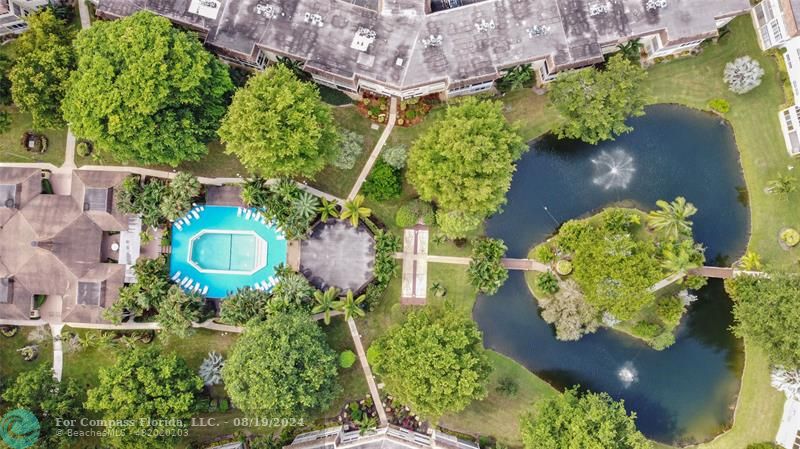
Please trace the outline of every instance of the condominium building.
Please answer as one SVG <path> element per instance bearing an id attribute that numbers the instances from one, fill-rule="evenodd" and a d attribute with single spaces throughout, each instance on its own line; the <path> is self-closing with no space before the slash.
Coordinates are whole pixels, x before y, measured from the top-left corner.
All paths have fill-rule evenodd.
<path id="1" fill-rule="evenodd" d="M 481 449 L 477 443 L 459 438 L 437 430 L 432 430 L 428 435 L 392 425 L 388 425 L 362 434 L 359 430 L 345 431 L 342 425 L 298 435 L 290 445 L 284 447 L 283 449 Z"/>
<path id="2" fill-rule="evenodd" d="M 283 56 L 299 61 L 318 83 L 353 94 L 366 91 L 382 95 L 406 98 L 436 93 L 451 96 L 488 90 L 507 69 L 523 64 L 533 65 L 542 81 L 549 81 L 558 72 L 602 62 L 604 53 L 616 50 L 619 44 L 640 38 L 649 57 L 654 58 L 691 50 L 704 40 L 718 35 L 718 29 L 734 17 L 751 10 L 748 0 L 350 0 L 96 0 L 98 16 L 109 18 L 125 17 L 142 9 L 167 17 L 182 27 L 197 31 L 208 47 L 225 59 L 260 69 L 270 61 Z"/>
<path id="3" fill-rule="evenodd" d="M 51 0 L 0 0 L 0 37 L 15 34 L 19 34 L 27 29 L 26 17 L 39 9 L 50 4 Z"/>
<path id="4" fill-rule="evenodd" d="M 800 0 L 763 0 L 752 8 L 752 16 L 757 32 L 759 44 L 763 50 L 780 49 L 783 55 L 795 99 L 800 98 Z M 793 104 L 778 113 L 780 123 L 788 153 L 793 156 L 800 154 L 800 106 Z"/>

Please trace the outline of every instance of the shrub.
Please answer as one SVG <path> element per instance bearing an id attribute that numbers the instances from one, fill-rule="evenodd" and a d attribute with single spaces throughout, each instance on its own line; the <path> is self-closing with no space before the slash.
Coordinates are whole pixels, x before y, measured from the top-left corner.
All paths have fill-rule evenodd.
<path id="1" fill-rule="evenodd" d="M 763 442 L 761 443 L 754 443 L 747 446 L 746 449 L 781 449 L 781 447 L 771 442 Z"/>
<path id="2" fill-rule="evenodd" d="M 366 354 L 367 360 L 370 365 L 374 365 L 376 360 L 380 355 L 380 347 L 377 345 L 373 344 L 367 349 Z"/>
<path id="3" fill-rule="evenodd" d="M 339 363 L 340 367 L 346 369 L 352 367 L 356 360 L 356 355 L 350 350 L 346 350 L 341 352 L 339 358 Z"/>
<path id="4" fill-rule="evenodd" d="M 573 266 L 571 262 L 567 260 L 559 260 L 556 264 L 556 272 L 563 276 L 569 275 L 573 270 Z"/>
<path id="5" fill-rule="evenodd" d="M 536 278 L 537 287 L 544 292 L 549 294 L 553 294 L 559 291 L 559 287 L 557 278 L 553 274 L 549 272 L 545 272 L 538 275 Z"/>
<path id="6" fill-rule="evenodd" d="M 667 348 L 671 346 L 675 343 L 675 337 L 672 332 L 663 332 L 663 333 L 652 339 L 649 343 L 652 348 L 656 350 L 662 350 Z"/>
<path id="7" fill-rule="evenodd" d="M 664 323 L 670 326 L 676 326 L 679 322 L 684 311 L 683 303 L 681 299 L 676 296 L 671 296 L 669 297 L 664 297 L 657 300 L 656 305 L 656 314 Z"/>
<path id="8" fill-rule="evenodd" d="M 716 112 L 724 114 L 730 111 L 730 105 L 728 101 L 724 99 L 720 98 L 716 98 L 709 101 L 708 103 L 708 107 Z"/>
<path id="9" fill-rule="evenodd" d="M 392 167 L 398 169 L 402 169 L 406 166 L 407 150 L 405 146 L 400 145 L 386 148 L 381 152 L 381 159 Z M 398 119 L 398 124 L 403 125 L 400 122 L 404 119 Z"/>
<path id="10" fill-rule="evenodd" d="M 496 391 L 506 396 L 514 396 L 517 394 L 519 387 L 515 379 L 509 376 L 505 376 L 500 379 L 496 388 Z"/>
<path id="11" fill-rule="evenodd" d="M 556 256 L 555 252 L 552 247 L 547 244 L 541 244 L 534 248 L 533 256 L 534 260 L 544 263 L 550 263 L 554 261 Z"/>
<path id="12" fill-rule="evenodd" d="M 92 149 L 88 142 L 86 141 L 81 141 L 76 144 L 76 151 L 79 156 L 83 157 L 87 157 L 91 154 L 92 150 Z"/>
<path id="13" fill-rule="evenodd" d="M 402 191 L 402 180 L 400 171 L 392 167 L 382 160 L 378 160 L 366 180 L 363 186 L 363 191 L 366 196 L 378 201 L 383 201 L 399 197 Z"/>
<path id="14" fill-rule="evenodd" d="M 340 145 L 339 152 L 336 158 L 331 164 L 340 169 L 347 170 L 352 169 L 364 149 L 364 138 L 359 134 L 349 130 L 344 129 L 340 131 Z"/>
<path id="15" fill-rule="evenodd" d="M 800 233 L 796 230 L 792 228 L 788 228 L 780 232 L 780 238 L 783 243 L 790 247 L 793 247 L 800 243 Z"/>
<path id="16" fill-rule="evenodd" d="M 543 320 L 554 325 L 557 339 L 564 341 L 572 341 L 580 339 L 585 334 L 595 332 L 599 326 L 597 309 L 584 301 L 583 294 L 575 281 L 567 280 L 560 285 L 558 291 L 550 297 L 537 298 L 539 305 L 542 309 L 541 315 Z"/>
<path id="17" fill-rule="evenodd" d="M 707 284 L 707 280 L 705 277 L 697 275 L 689 275 L 684 281 L 684 286 L 689 289 L 698 290 L 703 287 Z"/>
<path id="18" fill-rule="evenodd" d="M 662 334 L 663 330 L 662 326 L 658 324 L 645 321 L 640 321 L 633 326 L 632 331 L 635 335 L 647 339 L 653 339 Z"/>
<path id="19" fill-rule="evenodd" d="M 501 260 L 504 255 L 507 248 L 503 241 L 498 239 L 482 238 L 475 241 L 473 246 L 472 255 L 468 270 L 468 276 L 471 284 L 481 293 L 492 295 L 496 293 L 508 277 L 508 271 L 503 265 Z"/>
<path id="20" fill-rule="evenodd" d="M 397 226 L 402 228 L 406 228 L 414 226 L 417 222 L 418 217 L 416 211 L 413 207 L 413 203 L 407 203 L 399 208 L 395 216 L 395 222 Z"/>
<path id="21" fill-rule="evenodd" d="M 417 112 L 414 110 L 407 110 L 405 113 L 405 115 L 406 119 L 411 120 L 412 120 L 417 117 Z"/>

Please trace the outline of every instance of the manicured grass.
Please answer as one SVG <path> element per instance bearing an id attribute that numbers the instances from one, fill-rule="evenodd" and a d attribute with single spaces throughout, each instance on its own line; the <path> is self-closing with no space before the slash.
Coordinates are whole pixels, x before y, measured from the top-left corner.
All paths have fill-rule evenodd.
<path id="1" fill-rule="evenodd" d="M 320 412 L 316 421 L 322 421 L 334 419 L 342 407 L 350 401 L 361 399 L 369 395 L 369 389 L 360 364 L 357 360 L 350 368 L 339 368 L 339 383 L 341 387 L 341 392 L 328 409 Z M 341 317 L 333 317 L 330 325 L 326 325 L 321 321 L 319 322 L 326 334 L 329 345 L 338 353 L 348 350 L 356 352 L 346 321 Z"/>
<path id="2" fill-rule="evenodd" d="M 47 130 L 39 131 L 44 133 L 48 140 L 47 152 L 43 153 L 28 152 L 21 143 L 23 133 L 33 129 L 31 115 L 27 113 L 19 112 L 15 106 L 3 106 L 2 110 L 8 111 L 12 119 L 11 127 L 7 132 L 0 134 L 0 162 L 28 163 L 37 162 L 50 163 L 57 166 L 62 165 L 65 157 L 66 139 L 66 129 Z"/>
<path id="3" fill-rule="evenodd" d="M 532 140 L 550 131 L 555 124 L 561 119 L 546 95 L 539 95 L 530 89 L 520 89 L 508 93 L 499 99 L 504 103 L 504 112 L 508 121 L 519 125 L 519 131 L 525 140 Z"/>
<path id="4" fill-rule="evenodd" d="M 0 378 L 2 378 L 5 385 L 8 385 L 18 375 L 24 371 L 31 370 L 41 365 L 52 366 L 53 355 L 52 346 L 52 340 L 49 327 L 45 326 L 39 330 L 33 327 L 20 327 L 16 335 L 10 338 L 0 335 Z M 34 361 L 26 362 L 17 350 L 31 344 L 35 344 L 39 346 L 39 355 Z M 31 341 L 31 335 L 42 332 L 45 338 L 42 341 L 36 342 Z"/>
<path id="5" fill-rule="evenodd" d="M 647 84 L 652 90 L 654 103 L 677 103 L 700 109 L 707 109 L 708 100 L 722 97 L 731 103 L 731 111 L 725 115 L 733 127 L 749 192 L 751 212 L 751 236 L 749 249 L 756 251 L 768 265 L 787 268 L 796 264 L 799 253 L 795 250 L 785 251 L 778 245 L 778 232 L 783 226 L 800 226 L 800 208 L 792 207 L 800 198 L 800 192 L 791 194 L 787 201 L 764 192 L 767 183 L 779 173 L 786 173 L 788 166 L 798 164 L 787 153 L 780 129 L 778 113 L 785 101 L 781 79 L 773 57 L 765 55 L 759 50 L 750 17 L 737 18 L 730 25 L 731 32 L 721 38 L 719 44 L 708 44 L 699 56 L 680 59 L 650 68 Z M 744 95 L 737 95 L 728 91 L 722 79 L 725 64 L 737 57 L 749 55 L 758 61 L 766 72 L 760 87 Z"/>
<path id="6" fill-rule="evenodd" d="M 331 109 L 338 127 L 352 131 L 364 137 L 364 150 L 356 162 L 353 168 L 349 170 L 342 170 L 330 165 L 317 175 L 314 180 L 309 181 L 309 184 L 333 195 L 344 198 L 348 195 L 382 132 L 383 126 L 376 130 L 372 129 L 372 123 L 358 113 L 354 107 L 336 107 Z"/>
<path id="7" fill-rule="evenodd" d="M 444 416 L 439 423 L 445 428 L 464 433 L 494 438 L 500 442 L 515 447 L 522 447 L 519 429 L 520 416 L 529 411 L 534 402 L 556 395 L 557 390 L 511 359 L 494 351 L 487 351 L 493 370 L 487 387 L 488 397 L 480 401 L 475 401 L 463 411 L 457 414 Z M 518 392 L 514 395 L 508 396 L 497 391 L 499 381 L 504 378 L 511 378 L 518 384 Z"/>

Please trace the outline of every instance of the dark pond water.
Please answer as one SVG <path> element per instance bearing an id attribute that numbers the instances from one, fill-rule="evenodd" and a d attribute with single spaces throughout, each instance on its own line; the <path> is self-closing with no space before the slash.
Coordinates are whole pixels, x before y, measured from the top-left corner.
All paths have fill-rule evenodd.
<path id="1" fill-rule="evenodd" d="M 530 247 L 552 235 L 559 222 L 586 215 L 613 202 L 630 202 L 651 210 L 658 199 L 673 199 L 681 194 L 700 209 L 693 219 L 695 238 L 706 246 L 707 264 L 727 265 L 743 253 L 750 227 L 744 183 L 731 129 L 715 117 L 676 106 L 661 105 L 648 108 L 645 116 L 630 120 L 634 131 L 615 140 L 594 146 L 547 137 L 531 144 L 531 151 L 520 160 L 504 212 L 487 221 L 487 234 L 505 240 L 511 257 L 525 257 Z M 677 332 L 677 343 L 665 351 L 655 351 L 640 342 L 613 331 L 602 330 L 577 342 L 556 341 L 552 327 L 540 318 L 538 308 L 520 273 L 512 273 L 508 282 L 495 297 L 479 297 L 473 315 L 483 331 L 486 346 L 510 356 L 559 388 L 575 384 L 625 400 L 627 408 L 638 413 L 637 425 L 649 437 L 666 443 L 688 443 L 710 439 L 730 425 L 743 364 L 743 345 L 727 331 L 731 321 L 731 302 L 718 280 L 696 293 L 700 299 L 692 304 Z M 634 382 L 627 384 L 618 375 L 624 367 L 637 373 Z"/>

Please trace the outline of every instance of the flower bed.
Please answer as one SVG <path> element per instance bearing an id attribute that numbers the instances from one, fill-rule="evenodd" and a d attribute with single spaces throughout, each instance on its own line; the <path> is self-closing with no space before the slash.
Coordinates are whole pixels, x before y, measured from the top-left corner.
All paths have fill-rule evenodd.
<path id="1" fill-rule="evenodd" d="M 398 108 L 396 125 L 399 126 L 409 127 L 420 123 L 432 108 L 438 101 L 436 95 L 430 95 L 422 98 L 414 98 L 400 101 Z M 385 124 L 388 120 L 390 105 L 390 99 L 386 97 L 377 96 L 365 94 L 362 100 L 356 103 L 358 111 L 367 118 L 376 123 Z"/>

